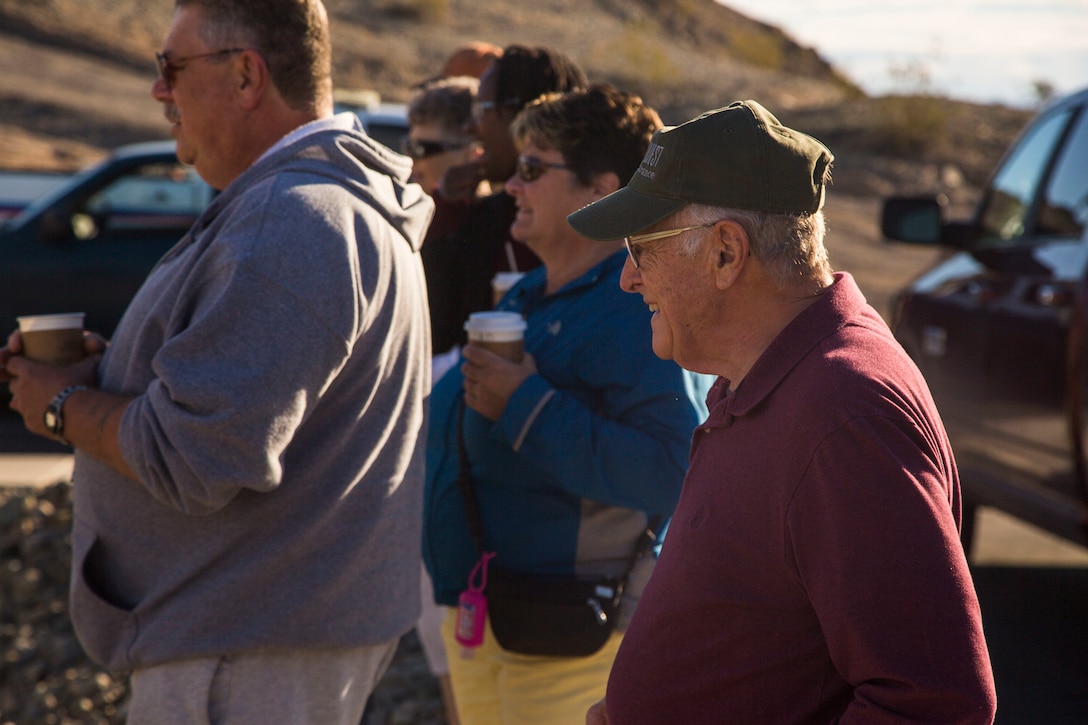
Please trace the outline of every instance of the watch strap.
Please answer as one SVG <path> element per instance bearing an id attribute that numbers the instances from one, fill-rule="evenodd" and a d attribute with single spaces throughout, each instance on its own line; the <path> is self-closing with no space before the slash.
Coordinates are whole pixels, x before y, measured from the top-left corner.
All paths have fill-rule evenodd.
<path id="1" fill-rule="evenodd" d="M 63 437 L 64 425 L 63 406 L 69 396 L 79 391 L 88 389 L 86 385 L 71 385 L 60 391 L 48 405 L 43 415 L 43 423 L 57 441 L 65 445 L 72 445 Z"/>

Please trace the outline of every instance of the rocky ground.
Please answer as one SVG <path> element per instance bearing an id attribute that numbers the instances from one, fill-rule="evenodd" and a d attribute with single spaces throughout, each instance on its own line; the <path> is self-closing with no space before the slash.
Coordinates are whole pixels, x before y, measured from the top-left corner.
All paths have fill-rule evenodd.
<path id="1" fill-rule="evenodd" d="M 128 686 L 126 673 L 108 673 L 88 660 L 75 637 L 67 613 L 67 595 L 69 578 L 71 513 L 70 484 L 62 482 L 41 490 L 0 488 L 0 725 L 121 725 L 125 720 Z M 404 637 L 389 671 L 373 695 L 362 725 L 440 725 L 446 722 L 437 683 L 430 674 L 414 632 Z"/>

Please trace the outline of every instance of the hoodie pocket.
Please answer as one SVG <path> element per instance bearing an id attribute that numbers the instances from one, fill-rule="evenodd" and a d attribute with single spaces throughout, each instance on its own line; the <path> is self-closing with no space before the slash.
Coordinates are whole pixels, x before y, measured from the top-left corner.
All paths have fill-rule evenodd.
<path id="1" fill-rule="evenodd" d="M 132 664 L 129 658 L 129 653 L 137 635 L 138 627 L 136 613 L 112 602 L 102 594 L 102 587 L 95 583 L 100 579 L 96 564 L 96 552 L 101 545 L 97 534 L 91 528 L 77 520 L 73 529 L 73 559 L 70 615 L 75 633 L 88 656 L 100 664 L 113 669 L 130 669 Z"/>

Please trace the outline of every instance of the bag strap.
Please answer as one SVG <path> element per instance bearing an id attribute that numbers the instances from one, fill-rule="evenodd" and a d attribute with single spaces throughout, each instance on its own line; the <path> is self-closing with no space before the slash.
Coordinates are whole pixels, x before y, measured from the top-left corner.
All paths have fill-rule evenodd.
<path id="1" fill-rule="evenodd" d="M 483 529 L 477 499 L 473 488 L 467 451 L 465 444 L 463 426 L 466 407 L 463 395 L 459 398 L 459 408 L 457 424 L 457 429 L 459 464 L 458 476 L 456 482 L 463 498 L 469 525 L 471 537 L 479 555 L 484 556 L 483 540 Z"/>
<path id="2" fill-rule="evenodd" d="M 462 395 L 460 399 L 457 427 L 459 466 L 457 484 L 463 498 L 470 530 L 470 534 L 479 554 L 484 556 L 483 540 L 483 528 L 478 503 L 472 483 L 469 460 L 464 440 L 463 424 L 467 406 Z M 657 539 L 655 531 L 661 520 L 661 515 L 654 515 L 648 519 L 647 526 L 639 536 L 627 568 L 623 575 L 623 580 L 626 581 L 636 564 L 646 553 Z"/>

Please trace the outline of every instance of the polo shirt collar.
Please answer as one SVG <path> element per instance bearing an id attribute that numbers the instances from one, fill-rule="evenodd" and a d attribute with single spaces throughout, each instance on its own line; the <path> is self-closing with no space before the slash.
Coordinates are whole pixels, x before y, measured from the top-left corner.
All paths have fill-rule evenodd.
<path id="1" fill-rule="evenodd" d="M 717 422 L 728 425 L 732 419 L 746 414 L 763 401 L 807 354 L 823 340 L 836 332 L 865 307 L 866 301 L 852 276 L 846 272 L 836 272 L 834 276 L 835 281 L 819 299 L 804 310 L 785 327 L 758 358 L 740 385 L 731 392 L 729 382 L 721 377 L 708 393 L 707 402 L 711 412 L 707 423 Z"/>

